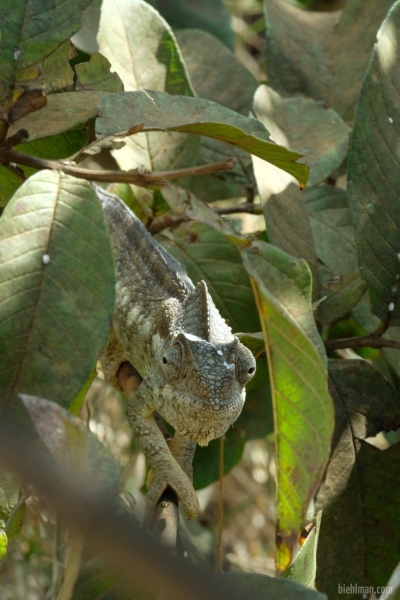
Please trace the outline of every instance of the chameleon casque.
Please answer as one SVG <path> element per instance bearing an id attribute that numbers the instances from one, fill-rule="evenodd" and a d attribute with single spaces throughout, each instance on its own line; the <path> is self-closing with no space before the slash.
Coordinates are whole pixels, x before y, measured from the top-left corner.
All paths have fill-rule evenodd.
<path id="1" fill-rule="evenodd" d="M 198 501 L 192 485 L 192 461 L 196 444 L 205 445 L 224 434 L 240 413 L 245 399 L 245 386 L 254 375 L 256 366 L 252 353 L 235 337 L 215 306 L 203 280 L 194 286 L 182 265 L 167 253 L 148 232 L 141 222 L 118 197 L 96 186 L 97 194 L 102 204 L 113 252 L 116 274 L 116 297 L 113 320 L 114 332 L 101 358 L 106 379 L 115 384 L 120 363 L 129 361 L 141 377 L 142 382 L 127 406 L 127 418 L 152 468 L 146 503 L 146 518 L 149 523 L 153 521 L 158 500 L 168 485 L 176 491 L 189 518 L 195 517 L 198 510 Z M 169 446 L 153 417 L 155 410 L 176 430 Z"/>

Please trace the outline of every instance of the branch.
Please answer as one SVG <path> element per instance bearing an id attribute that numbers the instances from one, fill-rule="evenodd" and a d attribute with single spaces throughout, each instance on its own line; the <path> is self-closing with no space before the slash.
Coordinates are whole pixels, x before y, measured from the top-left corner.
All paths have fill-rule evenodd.
<path id="1" fill-rule="evenodd" d="M 364 347 L 377 348 L 377 349 L 386 347 L 391 348 L 400 349 L 400 342 L 379 337 L 372 333 L 366 335 L 357 337 L 328 340 L 324 341 L 325 348 L 328 352 L 340 349 L 355 349 Z"/>
<path id="2" fill-rule="evenodd" d="M 216 208 L 215 211 L 220 215 L 226 215 L 236 213 L 249 213 L 258 215 L 262 215 L 262 210 L 261 205 L 248 202 L 243 204 L 238 205 L 224 208 Z"/>
<path id="3" fill-rule="evenodd" d="M 117 183 L 129 183 L 144 187 L 154 186 L 161 187 L 168 181 L 184 177 L 193 176 L 198 176 L 232 169 L 236 163 L 236 159 L 232 158 L 199 166 L 169 171 L 151 172 L 142 167 L 128 171 L 115 170 L 100 170 L 86 169 L 68 164 L 68 162 L 49 160 L 21 153 L 15 150 L 5 143 L 0 148 L 0 163 L 6 165 L 11 165 L 12 169 L 17 164 L 28 166 L 40 170 L 45 169 L 56 170 L 85 180 L 102 182 Z"/>

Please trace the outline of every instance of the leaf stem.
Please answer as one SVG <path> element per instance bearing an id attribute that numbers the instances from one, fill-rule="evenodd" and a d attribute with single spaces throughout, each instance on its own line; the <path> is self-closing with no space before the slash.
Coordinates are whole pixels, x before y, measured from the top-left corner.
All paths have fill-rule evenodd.
<path id="1" fill-rule="evenodd" d="M 80 168 L 65 161 L 59 161 L 49 160 L 21 153 L 3 144 L 0 148 L 0 163 L 6 165 L 14 163 L 31 167 L 40 170 L 45 169 L 56 170 L 85 180 L 114 183 L 118 182 L 123 183 L 131 183 L 143 187 L 161 187 L 168 181 L 183 177 L 194 176 L 198 176 L 232 169 L 236 163 L 236 159 L 230 158 L 220 161 L 197 166 L 169 171 L 151 172 L 141 167 L 129 171 L 113 170 L 97 170 Z"/>

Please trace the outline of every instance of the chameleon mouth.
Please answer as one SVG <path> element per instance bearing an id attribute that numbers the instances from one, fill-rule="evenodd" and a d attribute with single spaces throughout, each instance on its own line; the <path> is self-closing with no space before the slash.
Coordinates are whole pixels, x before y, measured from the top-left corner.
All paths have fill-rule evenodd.
<path id="1" fill-rule="evenodd" d="M 179 405 L 169 399 L 163 402 L 162 406 L 158 405 L 158 410 L 163 417 L 184 437 L 196 442 L 202 446 L 206 446 L 212 440 L 220 437 L 228 430 L 230 426 L 238 417 L 242 409 L 244 401 L 244 394 L 238 394 L 228 401 L 223 401 L 219 399 L 203 400 L 189 395 L 179 396 Z"/>

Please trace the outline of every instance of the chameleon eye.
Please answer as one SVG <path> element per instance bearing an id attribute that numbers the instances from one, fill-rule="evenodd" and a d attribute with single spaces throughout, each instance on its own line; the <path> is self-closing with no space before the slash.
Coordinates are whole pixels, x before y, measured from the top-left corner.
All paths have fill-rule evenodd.
<path id="1" fill-rule="evenodd" d="M 237 379 L 240 385 L 244 386 L 251 380 L 255 373 L 256 369 L 256 363 L 253 355 L 248 348 L 243 345 L 239 343 L 237 352 L 236 365 L 236 373 Z"/>
<path id="2" fill-rule="evenodd" d="M 162 359 L 162 368 L 164 376 L 167 382 L 171 382 L 177 379 L 181 376 L 184 364 L 184 354 L 182 345 L 179 342 L 174 344 L 169 348 L 165 352 Z"/>

